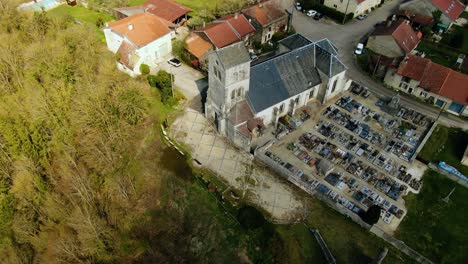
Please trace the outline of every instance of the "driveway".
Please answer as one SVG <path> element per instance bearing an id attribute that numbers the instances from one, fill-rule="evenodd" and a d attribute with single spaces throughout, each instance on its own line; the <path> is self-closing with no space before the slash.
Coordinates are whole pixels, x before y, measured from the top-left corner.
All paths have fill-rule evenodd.
<path id="1" fill-rule="evenodd" d="M 367 19 L 360 21 L 355 19 L 345 25 L 337 24 L 332 19 L 325 18 L 320 21 L 314 20 L 295 10 L 292 6 L 295 1 L 289 0 L 278 0 L 284 9 L 292 10 L 293 16 L 292 23 L 295 30 L 313 40 L 318 40 L 326 38 L 334 42 L 340 53 L 340 59 L 348 68 L 347 74 L 355 81 L 367 87 L 374 92 L 382 96 L 391 97 L 397 93 L 393 90 L 386 88 L 380 83 L 373 80 L 367 74 L 362 72 L 356 62 L 354 52 L 356 45 L 367 37 L 377 23 L 383 21 L 394 12 L 402 1 L 398 0 L 387 1 L 383 6 L 370 13 Z M 405 94 L 400 94 L 401 98 L 400 101 L 403 106 L 410 107 L 424 114 L 433 118 L 438 118 L 440 110 L 432 106 L 423 103 Z M 464 129 L 468 129 L 468 122 L 448 113 L 444 113 L 440 115 L 439 122 L 445 126 L 458 127 Z"/>
<path id="2" fill-rule="evenodd" d="M 157 68 L 152 70 L 154 74 L 160 69 L 161 69 L 173 74 L 175 77 L 174 84 L 175 88 L 179 90 L 186 98 L 189 103 L 189 107 L 197 111 L 202 112 L 202 107 L 207 90 L 208 86 L 208 82 L 207 77 L 200 72 L 184 64 L 179 67 L 174 67 L 165 62 L 159 64 Z"/>

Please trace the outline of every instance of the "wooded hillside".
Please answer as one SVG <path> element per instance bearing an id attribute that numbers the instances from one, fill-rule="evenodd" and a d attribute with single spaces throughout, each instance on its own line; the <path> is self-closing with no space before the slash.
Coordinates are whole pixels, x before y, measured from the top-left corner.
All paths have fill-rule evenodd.
<path id="1" fill-rule="evenodd" d="M 148 247 L 140 236 L 151 236 L 159 233 L 145 224 L 146 213 L 158 207 L 158 201 L 162 176 L 168 174 L 167 169 L 158 165 L 163 152 L 153 130 L 155 123 L 154 117 L 149 115 L 153 99 L 159 96 L 144 82 L 133 80 L 115 69 L 115 59 L 96 38 L 95 29 L 73 23 L 71 19 L 52 20 L 46 13 L 29 14 L 19 13 L 8 0 L 0 0 L 0 255 L 3 263 L 70 263 L 127 262 L 138 260 L 150 254 L 153 260 L 164 261 L 166 257 L 155 250 L 148 253 Z"/>

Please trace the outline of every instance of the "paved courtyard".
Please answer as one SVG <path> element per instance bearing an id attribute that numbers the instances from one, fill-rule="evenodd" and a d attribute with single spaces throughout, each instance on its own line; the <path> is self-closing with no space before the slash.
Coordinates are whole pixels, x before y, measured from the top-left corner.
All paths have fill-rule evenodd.
<path id="1" fill-rule="evenodd" d="M 272 216 L 276 220 L 285 222 L 294 221 L 304 213 L 303 205 L 300 199 L 290 187 L 265 168 L 257 164 L 254 165 L 252 156 L 236 149 L 227 142 L 225 138 L 216 134 L 214 128 L 200 112 L 190 108 L 186 108 L 184 114 L 177 119 L 171 127 L 171 136 L 180 142 L 187 144 L 192 150 L 193 159 L 196 159 L 204 166 L 215 172 L 220 178 L 230 186 L 238 191 L 249 200 L 260 206 Z"/>

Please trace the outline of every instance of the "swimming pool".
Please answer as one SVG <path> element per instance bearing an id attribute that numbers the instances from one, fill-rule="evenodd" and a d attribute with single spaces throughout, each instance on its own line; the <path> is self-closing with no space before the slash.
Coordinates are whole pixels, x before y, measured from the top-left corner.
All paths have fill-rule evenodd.
<path id="1" fill-rule="evenodd" d="M 37 0 L 36 2 L 34 1 L 29 2 L 22 4 L 18 6 L 18 9 L 29 11 L 41 11 L 42 9 L 47 10 L 54 8 L 59 5 L 62 4 L 62 1 L 56 0 Z"/>

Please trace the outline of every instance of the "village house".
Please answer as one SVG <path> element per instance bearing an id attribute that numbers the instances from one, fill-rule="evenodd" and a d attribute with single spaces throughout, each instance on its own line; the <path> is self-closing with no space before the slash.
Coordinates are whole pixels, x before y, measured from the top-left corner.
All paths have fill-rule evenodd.
<path id="1" fill-rule="evenodd" d="M 209 83 L 207 101 L 205 105 L 205 116 L 214 123 L 219 133 L 228 137 L 238 146 L 246 150 L 250 149 L 252 142 L 262 129 L 270 125 L 276 126 L 280 117 L 290 114 L 294 114 L 296 110 L 305 106 L 310 100 L 317 100 L 323 102 L 349 88 L 350 82 L 345 76 L 346 67 L 337 57 L 336 47 L 327 39 L 315 42 L 311 41 L 300 34 L 295 34 L 280 41 L 278 54 L 266 60 L 252 64 L 247 48 L 241 42 L 215 50 L 209 54 Z"/>
<path id="2" fill-rule="evenodd" d="M 117 66 L 121 71 L 125 72 L 133 77 L 140 74 L 140 65 L 145 64 L 151 67 L 155 67 L 159 63 L 165 60 L 165 57 L 172 53 L 171 32 L 169 27 L 174 25 L 169 22 L 159 17 L 149 13 L 141 13 L 107 24 L 104 30 L 104 32 L 108 49 L 114 53 L 118 54 Z"/>
<path id="3" fill-rule="evenodd" d="M 208 53 L 214 49 L 213 45 L 195 33 L 191 33 L 186 39 L 186 49 L 191 57 L 192 65 L 203 70 L 207 70 Z"/>
<path id="4" fill-rule="evenodd" d="M 179 26 L 185 22 L 188 18 L 188 13 L 192 11 L 192 10 L 184 6 L 170 0 L 148 0 L 142 5 L 131 7 L 126 7 L 118 8 L 114 9 L 116 13 L 115 15 L 117 19 L 122 19 L 133 15 L 147 12 L 169 21 L 175 25 Z"/>
<path id="5" fill-rule="evenodd" d="M 435 63 L 428 59 L 411 54 L 408 54 L 397 69 L 392 69 L 387 72 L 384 80 L 385 84 L 391 87 L 413 95 L 425 100 L 450 112 L 457 115 L 468 116 L 468 84 L 468 75 L 463 74 L 441 65 Z"/>
<path id="6" fill-rule="evenodd" d="M 255 39 L 261 43 L 265 43 L 271 40 L 274 33 L 281 32 L 285 32 L 288 30 L 289 20 L 289 15 L 279 7 L 275 4 L 270 1 L 266 1 L 245 9 L 241 11 L 249 20 L 250 23 L 254 26 L 256 31 L 256 35 Z"/>
<path id="7" fill-rule="evenodd" d="M 333 8 L 340 12 L 344 14 L 348 14 L 353 13 L 355 17 L 362 14 L 366 14 L 372 11 L 372 8 L 374 8 L 384 1 L 380 0 L 324 0 L 322 4 L 330 8 Z"/>
<path id="8" fill-rule="evenodd" d="M 457 20 L 466 7 L 463 4 L 457 0 L 413 0 L 402 3 L 399 7 L 400 10 L 405 10 L 410 11 L 414 14 L 416 14 L 427 17 L 433 17 L 434 12 L 439 10 L 441 13 L 440 21 L 437 26 L 440 30 L 445 31 L 450 28 L 453 22 Z"/>
<path id="9" fill-rule="evenodd" d="M 199 30 L 194 31 L 200 36 L 212 44 L 215 48 L 219 49 L 227 46 L 237 42 L 242 42 L 247 46 L 251 45 L 255 32 L 255 28 L 251 25 L 246 17 L 242 14 L 236 13 L 237 14 L 227 15 L 215 20 L 210 24 L 203 28 Z"/>
<path id="10" fill-rule="evenodd" d="M 367 48 L 373 52 L 372 61 L 373 68 L 376 73 L 385 72 L 385 69 L 398 66 L 401 61 L 405 56 L 416 48 L 422 36 L 422 33 L 414 31 L 407 20 L 399 19 L 401 20 L 389 21 L 376 27 L 372 34 L 368 37 Z"/>

